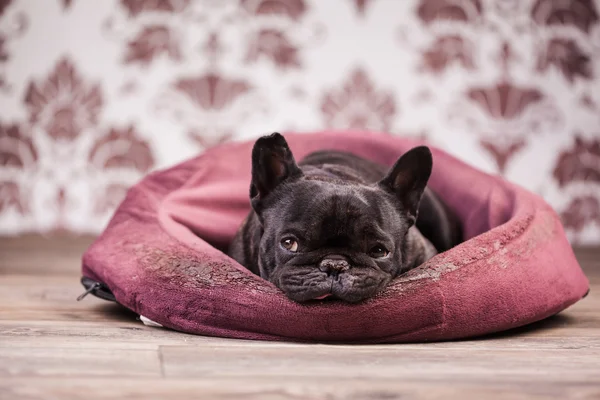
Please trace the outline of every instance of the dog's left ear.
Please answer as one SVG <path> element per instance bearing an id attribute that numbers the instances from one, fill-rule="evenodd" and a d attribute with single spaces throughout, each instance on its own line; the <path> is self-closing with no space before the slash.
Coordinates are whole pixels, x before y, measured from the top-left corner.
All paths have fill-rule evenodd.
<path id="1" fill-rule="evenodd" d="M 286 141 L 282 135 L 278 133 L 274 133 L 268 136 L 264 136 L 258 139 L 255 144 L 252 151 L 252 182 L 250 188 L 250 195 L 253 206 L 255 207 L 279 185 L 287 180 L 301 176 L 302 172 L 296 163 L 292 153 Z"/>
<path id="2" fill-rule="evenodd" d="M 420 201 L 432 171 L 433 162 L 431 152 L 429 148 L 425 146 L 420 146 L 412 149 L 401 156 L 387 174 L 379 183 L 385 190 L 390 191 L 399 199 L 408 216 L 411 223 L 415 222 L 417 217 Z"/>

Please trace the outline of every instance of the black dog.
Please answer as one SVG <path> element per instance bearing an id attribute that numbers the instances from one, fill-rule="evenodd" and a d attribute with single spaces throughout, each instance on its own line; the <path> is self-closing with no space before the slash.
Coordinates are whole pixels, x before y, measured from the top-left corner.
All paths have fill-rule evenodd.
<path id="1" fill-rule="evenodd" d="M 291 299 L 300 302 L 331 297 L 350 302 L 357 302 L 372 296 L 383 288 L 394 278 L 426 261 L 438 252 L 444 251 L 457 244 L 460 239 L 460 229 L 456 219 L 440 200 L 426 186 L 432 170 L 432 156 L 428 147 L 417 147 L 402 155 L 387 174 L 382 166 L 348 153 L 333 151 L 314 152 L 297 165 L 285 139 L 277 133 L 257 139 L 252 152 L 252 181 L 250 187 L 250 198 L 253 209 L 234 239 L 229 250 L 230 256 L 253 272 L 274 283 Z"/>

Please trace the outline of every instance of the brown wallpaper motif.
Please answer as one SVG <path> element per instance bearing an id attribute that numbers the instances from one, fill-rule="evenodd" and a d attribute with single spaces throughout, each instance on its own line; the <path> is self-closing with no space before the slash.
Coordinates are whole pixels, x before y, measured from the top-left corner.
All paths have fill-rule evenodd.
<path id="1" fill-rule="evenodd" d="M 311 130 L 323 128 L 373 130 L 420 137 L 489 172 L 498 173 L 542 195 L 558 210 L 573 242 L 600 244 L 600 0 L 271 0 L 49 0 L 37 5 L 21 0 L 0 0 L 0 233 L 65 230 L 98 233 L 128 188 L 150 170 L 169 165 L 225 141 L 251 138 L 273 130 Z"/>
<path id="2" fill-rule="evenodd" d="M 71 209 L 85 209 L 93 218 L 110 214 L 122 199 L 127 188 L 154 165 L 154 157 L 148 142 L 140 138 L 133 126 L 104 128 L 98 122 L 104 104 L 102 90 L 98 83 L 89 81 L 82 77 L 68 58 L 61 58 L 47 76 L 42 78 L 31 77 L 21 103 L 28 114 L 27 120 L 19 125 L 0 125 L 0 164 L 3 174 L 0 183 L 0 212 L 13 207 L 16 214 L 25 217 L 37 207 L 36 196 L 48 191 L 49 196 L 42 205 L 44 213 L 54 214 L 51 224 L 46 230 L 82 230 L 72 220 Z M 87 198 L 74 195 L 75 186 L 83 181 L 89 194 Z M 54 187 L 47 191 L 47 182 L 52 182 Z M 118 177 L 124 171 L 125 177 Z"/>
<path id="3" fill-rule="evenodd" d="M 365 71 L 358 69 L 352 72 L 341 88 L 337 89 L 333 88 L 325 92 L 321 105 L 321 109 L 326 127 L 333 128 L 341 126 L 354 130 L 373 130 L 386 132 L 390 130 L 391 119 L 396 114 L 396 107 L 394 97 L 390 92 L 382 91 L 376 88 Z"/>

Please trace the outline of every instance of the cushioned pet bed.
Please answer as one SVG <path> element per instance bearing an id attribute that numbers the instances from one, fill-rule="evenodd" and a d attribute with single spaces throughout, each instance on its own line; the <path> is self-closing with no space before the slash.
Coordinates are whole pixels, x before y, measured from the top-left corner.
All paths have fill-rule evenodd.
<path id="1" fill-rule="evenodd" d="M 575 258 L 556 213 L 539 197 L 500 178 L 483 173 L 434 148 L 434 167 L 430 185 L 459 216 L 462 222 L 465 242 L 399 277 L 385 290 L 370 300 L 354 305 L 333 301 L 298 304 L 288 299 L 274 285 L 252 274 L 223 253 L 249 209 L 250 154 L 253 142 L 225 144 L 170 169 L 153 173 L 131 189 L 104 232 L 86 252 L 83 259 L 83 282 L 97 296 L 112 299 L 139 314 L 167 328 L 204 335 L 252 339 L 366 343 L 447 340 L 492 333 L 532 323 L 557 313 L 579 300 L 588 292 L 588 283 Z M 350 151 L 389 166 L 404 152 L 420 143 L 408 139 L 369 133 L 322 132 L 285 135 L 296 158 L 318 149 L 336 149 Z"/>

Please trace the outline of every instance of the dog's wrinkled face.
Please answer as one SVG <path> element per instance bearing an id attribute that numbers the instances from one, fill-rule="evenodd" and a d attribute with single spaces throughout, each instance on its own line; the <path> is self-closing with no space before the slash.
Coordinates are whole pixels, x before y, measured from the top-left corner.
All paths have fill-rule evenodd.
<path id="1" fill-rule="evenodd" d="M 402 272 L 406 233 L 414 223 L 420 199 L 431 171 L 431 155 L 425 147 L 415 149 L 401 157 L 385 178 L 374 184 L 352 182 L 302 170 L 297 166 L 285 140 L 279 134 L 259 139 L 254 148 L 251 193 L 252 204 L 261 222 L 262 228 L 259 250 L 259 267 L 261 276 L 277 285 L 290 298 L 299 302 L 330 297 L 350 302 L 357 302 L 372 296 L 388 284 L 390 280 Z"/>

